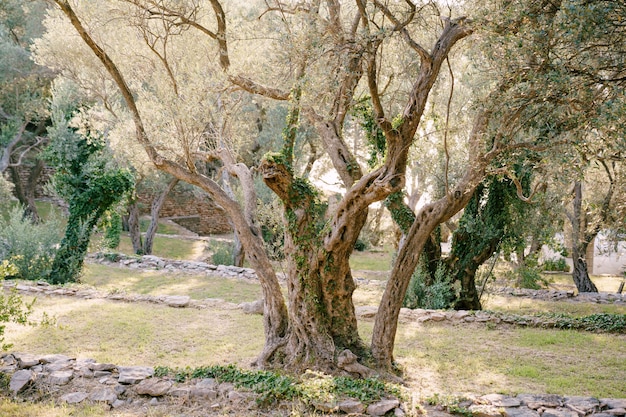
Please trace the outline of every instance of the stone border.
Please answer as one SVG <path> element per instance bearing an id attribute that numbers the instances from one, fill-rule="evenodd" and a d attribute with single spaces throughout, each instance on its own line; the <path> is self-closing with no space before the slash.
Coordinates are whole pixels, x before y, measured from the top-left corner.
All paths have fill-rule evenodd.
<path id="1" fill-rule="evenodd" d="M 0 373 L 9 376 L 9 392 L 15 397 L 21 395 L 37 401 L 37 392 L 49 393 L 58 403 L 76 404 L 85 402 L 106 404 L 113 409 L 126 409 L 164 404 L 203 404 L 207 411 L 222 412 L 234 406 L 251 411 L 258 409 L 255 394 L 245 389 L 236 389 L 232 383 L 220 383 L 213 378 L 196 379 L 180 383 L 169 377 L 155 377 L 155 368 L 143 366 L 120 366 L 108 363 L 98 363 L 92 359 L 78 359 L 63 355 L 36 355 L 15 352 L 2 355 L 0 359 Z M 626 399 L 612 398 L 597 399 L 593 397 L 573 396 L 563 396 L 551 394 L 520 394 L 514 397 L 498 394 L 490 394 L 461 400 L 455 404 L 455 411 L 466 410 L 476 417 L 626 417 Z M 353 398 L 343 398 L 334 403 L 315 403 L 310 405 L 316 410 L 325 413 L 376 416 L 382 416 L 390 412 L 400 417 L 407 413 L 407 404 L 403 404 L 396 398 L 386 398 L 371 404 L 366 404 Z M 452 411 L 450 406 L 438 405 L 434 408 L 439 411 Z"/>

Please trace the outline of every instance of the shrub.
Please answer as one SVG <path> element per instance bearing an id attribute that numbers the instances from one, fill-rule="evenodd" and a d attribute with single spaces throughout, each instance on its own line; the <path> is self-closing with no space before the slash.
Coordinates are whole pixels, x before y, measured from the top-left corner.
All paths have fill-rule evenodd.
<path id="1" fill-rule="evenodd" d="M 516 286 L 520 288 L 531 289 L 540 289 L 548 285 L 548 281 L 540 275 L 538 267 L 533 265 L 523 265 L 511 272 L 516 282 Z"/>
<path id="2" fill-rule="evenodd" d="M 545 260 L 541 266 L 544 271 L 550 271 L 569 272 L 569 264 L 568 266 L 564 257 L 559 259 L 549 259 Z"/>
<path id="3" fill-rule="evenodd" d="M 9 212 L 7 219 L 0 217 L 0 259 L 8 260 L 18 271 L 12 277 L 28 280 L 36 280 L 45 278 L 49 272 L 60 241 L 59 231 L 61 228 L 58 219 L 52 217 L 44 222 L 33 224 L 29 219 L 24 217 L 22 207 L 16 207 Z"/>
<path id="4" fill-rule="evenodd" d="M 20 324 L 28 324 L 28 318 L 31 313 L 35 299 L 34 299 L 29 303 L 25 303 L 14 288 L 13 291 L 8 295 L 4 295 L 4 293 L 0 292 L 0 350 L 8 350 L 12 345 L 4 343 L 4 335 L 5 327 L 4 323 L 12 322 Z M 0 266 L 0 278 L 2 277 L 2 273 L 10 268 L 9 263 L 4 261 Z"/>
<path id="5" fill-rule="evenodd" d="M 211 258 L 214 265 L 233 265 L 233 261 L 234 251 L 231 243 L 214 240 L 210 240 L 210 248 L 213 253 Z"/>
<path id="6" fill-rule="evenodd" d="M 451 284 L 450 279 L 446 272 L 445 266 L 441 263 L 438 266 L 432 283 L 428 286 L 429 277 L 426 268 L 420 263 L 416 269 L 411 279 L 403 305 L 409 308 L 442 309 L 449 308 L 450 302 L 454 297 L 454 290 Z"/>
<path id="7" fill-rule="evenodd" d="M 354 248 L 357 251 L 361 252 L 366 250 L 368 246 L 366 242 L 363 240 L 359 238 L 355 243 Z"/>

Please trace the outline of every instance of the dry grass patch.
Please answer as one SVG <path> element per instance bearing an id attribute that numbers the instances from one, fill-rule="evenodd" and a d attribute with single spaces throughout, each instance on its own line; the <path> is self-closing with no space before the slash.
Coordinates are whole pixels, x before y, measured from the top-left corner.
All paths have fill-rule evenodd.
<path id="1" fill-rule="evenodd" d="M 122 365 L 164 365 L 179 367 L 231 363 L 247 366 L 261 350 L 263 343 L 262 317 L 246 315 L 239 310 L 229 310 L 216 308 L 198 309 L 176 309 L 154 304 L 113 302 L 101 299 L 89 300 L 66 298 L 46 298 L 36 301 L 35 318 L 44 312 L 56 318 L 56 326 L 25 327 L 13 325 L 7 326 L 7 342 L 14 344 L 13 350 L 38 354 L 59 353 Z"/>
<path id="2" fill-rule="evenodd" d="M 522 315 L 542 313 L 560 313 L 575 316 L 585 316 L 593 314 L 626 314 L 626 308 L 622 305 L 606 304 L 572 301 L 547 301 L 534 299 L 527 297 L 508 297 L 493 294 L 484 296 L 483 305 L 483 309 Z"/>
<path id="3" fill-rule="evenodd" d="M 101 291 L 116 292 L 123 292 L 135 294 L 154 295 L 187 295 L 194 299 L 216 298 L 235 303 L 253 301 L 261 297 L 260 284 L 237 279 L 233 279 L 217 276 L 195 275 L 161 270 L 157 271 L 145 271 L 114 267 L 97 264 L 88 264 L 85 269 L 81 282 L 94 287 Z"/>
<path id="4" fill-rule="evenodd" d="M 427 396 L 437 393 L 485 393 L 494 392 L 512 394 L 527 392 L 575 395 L 590 395 L 600 397 L 626 397 L 626 388 L 623 383 L 626 379 L 626 335 L 597 334 L 571 331 L 498 327 L 476 324 L 449 326 L 428 323 L 424 324 L 411 323 L 399 326 L 395 354 L 414 389 L 422 395 Z"/>

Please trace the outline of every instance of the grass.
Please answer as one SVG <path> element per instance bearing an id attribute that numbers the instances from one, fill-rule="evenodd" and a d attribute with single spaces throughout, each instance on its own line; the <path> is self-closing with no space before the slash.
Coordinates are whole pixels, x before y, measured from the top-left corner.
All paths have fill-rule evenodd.
<path id="1" fill-rule="evenodd" d="M 234 363 L 246 367 L 261 350 L 263 342 L 262 316 L 247 315 L 239 310 L 228 310 L 216 308 L 196 309 L 177 309 L 155 304 L 114 302 L 98 299 L 67 299 L 43 298 L 36 301 L 34 319 L 39 318 L 44 312 L 56 318 L 56 325 L 29 327 L 8 324 L 6 341 L 14 345 L 12 350 L 37 354 L 60 353 L 126 366 L 135 365 L 164 365 L 179 367 Z"/>
<path id="2" fill-rule="evenodd" d="M 389 271 L 391 267 L 392 252 L 391 248 L 378 251 L 366 251 L 362 252 L 354 251 L 350 258 L 350 265 L 353 270 L 366 271 Z"/>
<path id="3" fill-rule="evenodd" d="M 87 264 L 81 282 L 95 287 L 102 291 L 132 293 L 150 295 L 188 295 L 193 299 L 217 298 L 230 302 L 244 302 L 253 301 L 261 297 L 260 285 L 234 279 L 226 279 L 214 276 L 184 274 L 165 271 L 144 271 L 110 267 L 98 264 Z"/>
<path id="4" fill-rule="evenodd" d="M 204 246 L 204 241 L 186 240 L 162 236 L 158 236 L 154 238 L 153 255 L 164 258 L 178 260 L 193 259 L 197 253 L 201 252 Z M 131 241 L 128 235 L 122 235 L 118 251 L 127 255 L 132 255 L 134 254 Z"/>
<path id="5" fill-rule="evenodd" d="M 480 393 L 496 392 L 513 395 L 527 392 L 626 398 L 626 388 L 623 383 L 626 377 L 626 335 L 612 335 L 538 329 L 510 329 L 500 328 L 493 330 L 479 325 L 443 326 L 434 324 L 420 325 L 412 323 L 399 326 L 395 355 L 408 376 L 412 387 L 424 396 L 440 393 L 456 394 L 469 392 Z"/>

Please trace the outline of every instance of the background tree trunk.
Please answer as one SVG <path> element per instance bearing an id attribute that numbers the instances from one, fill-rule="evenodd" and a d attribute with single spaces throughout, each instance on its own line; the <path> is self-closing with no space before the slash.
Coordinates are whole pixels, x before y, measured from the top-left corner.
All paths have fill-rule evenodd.
<path id="1" fill-rule="evenodd" d="M 157 232 L 160 212 L 168 195 L 174 187 L 179 183 L 179 179 L 175 177 L 170 180 L 170 181 L 157 197 L 153 201 L 151 205 L 151 220 L 146 232 L 143 244 L 143 254 L 148 255 L 152 254 L 154 239 Z"/>

